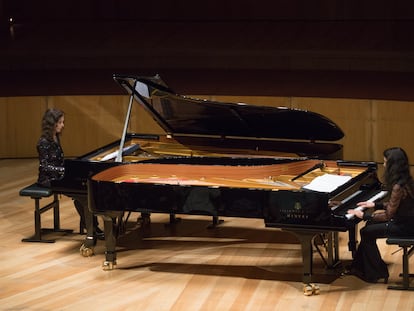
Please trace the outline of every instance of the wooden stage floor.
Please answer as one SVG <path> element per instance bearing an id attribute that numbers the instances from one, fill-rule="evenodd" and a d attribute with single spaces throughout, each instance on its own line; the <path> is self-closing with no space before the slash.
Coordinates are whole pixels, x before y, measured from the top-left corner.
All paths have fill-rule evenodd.
<path id="1" fill-rule="evenodd" d="M 326 270 L 318 254 L 314 254 L 314 278 L 321 290 L 321 294 L 308 297 L 303 295 L 302 268 L 300 249 L 294 237 L 277 229 L 265 228 L 262 220 L 233 218 L 226 218 L 221 226 L 213 230 L 206 228 L 211 219 L 207 217 L 182 217 L 182 223 L 167 228 L 168 215 L 153 215 L 151 227 L 143 231 L 136 222 L 138 214 L 134 213 L 129 218 L 127 234 L 118 241 L 118 269 L 104 272 L 101 267 L 104 257 L 104 242 L 99 240 L 93 257 L 84 258 L 78 253 L 84 237 L 78 234 L 79 220 L 70 198 L 61 197 L 61 227 L 75 230 L 74 234 L 58 235 L 55 243 L 22 243 L 21 239 L 32 235 L 34 231 L 33 218 L 33 203 L 31 199 L 18 195 L 20 189 L 36 180 L 37 159 L 0 159 L 0 223 L 2 256 L 0 256 L 0 310 L 180 310 L 296 310 L 414 310 L 414 296 L 411 292 L 387 290 L 386 284 L 368 284 L 352 276 L 340 276 L 337 271 Z M 390 283 L 400 282 L 401 262 L 401 252 L 394 253 L 398 247 L 388 246 L 383 240 L 378 243 L 390 270 Z M 340 233 L 340 258 L 348 262 L 351 258 L 346 246 L 346 234 Z M 52 212 L 48 211 L 42 215 L 43 228 L 52 226 Z M 414 270 L 414 262 L 409 266 Z"/>

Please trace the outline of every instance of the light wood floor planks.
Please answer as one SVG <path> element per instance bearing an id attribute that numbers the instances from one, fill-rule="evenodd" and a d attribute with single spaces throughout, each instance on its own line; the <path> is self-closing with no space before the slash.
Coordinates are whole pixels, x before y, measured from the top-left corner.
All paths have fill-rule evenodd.
<path id="1" fill-rule="evenodd" d="M 319 256 L 315 253 L 315 281 L 320 285 L 321 295 L 307 297 L 303 295 L 301 277 L 302 269 L 300 249 L 293 236 L 276 229 L 265 229 L 262 220 L 227 218 L 222 226 L 214 230 L 208 230 L 209 217 L 182 217 L 182 223 L 172 227 L 163 226 L 168 220 L 168 215 L 153 215 L 151 227 L 147 230 L 137 228 L 136 220 L 139 214 L 132 214 L 126 235 L 120 239 L 118 247 L 118 265 L 116 270 L 104 272 L 101 268 L 104 257 L 104 243 L 99 240 L 95 250 L 95 256 L 87 258 L 80 256 L 79 249 L 84 237 L 76 233 L 79 229 L 77 216 L 71 200 L 66 197 L 61 197 L 61 224 L 63 228 L 75 229 L 75 233 L 61 236 L 53 244 L 33 243 L 24 243 L 20 240 L 33 234 L 33 203 L 31 199 L 18 196 L 18 190 L 36 180 L 37 160 L 33 159 L 0 160 L 0 225 L 2 254 L 0 258 L 0 310 L 164 310 L 316 310 L 414 310 L 414 294 L 410 292 L 387 290 L 385 284 L 367 284 L 352 276 L 340 277 L 334 272 L 325 270 Z M 401 270 L 401 252 L 392 254 L 397 248 L 379 241 L 381 251 L 390 268 L 390 283 L 400 282 L 398 275 Z M 343 260 L 350 260 L 346 247 L 346 234 L 340 234 L 341 249 L 340 253 Z M 49 211 L 42 215 L 43 228 L 52 226 L 52 215 Z M 414 262 L 410 267 L 414 272 Z"/>

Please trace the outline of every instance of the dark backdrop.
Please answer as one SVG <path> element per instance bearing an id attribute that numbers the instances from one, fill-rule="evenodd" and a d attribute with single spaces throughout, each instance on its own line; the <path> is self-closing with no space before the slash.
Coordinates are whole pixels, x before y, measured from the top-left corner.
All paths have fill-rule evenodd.
<path id="1" fill-rule="evenodd" d="M 112 80 L 112 73 L 147 75 L 159 73 L 169 86 L 182 94 L 306 96 L 372 98 L 414 100 L 412 83 L 414 76 L 414 13 L 412 1 L 308 0 L 239 1 L 229 0 L 196 1 L 184 0 L 137 1 L 133 0 L 79 0 L 63 1 L 0 0 L 0 96 L 95 94 L 124 94 Z"/>

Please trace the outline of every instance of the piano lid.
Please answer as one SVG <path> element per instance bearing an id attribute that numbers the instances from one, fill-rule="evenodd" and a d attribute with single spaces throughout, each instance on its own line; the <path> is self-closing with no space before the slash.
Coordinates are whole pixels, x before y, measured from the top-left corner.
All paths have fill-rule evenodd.
<path id="1" fill-rule="evenodd" d="M 112 77 L 139 103 L 145 108 L 168 134 L 175 135 L 204 135 L 225 137 L 227 136 L 253 138 L 284 139 L 318 141 L 335 141 L 344 137 L 344 133 L 334 122 L 322 115 L 308 111 L 283 107 L 274 107 L 260 106 L 238 103 L 228 103 L 190 98 L 176 94 L 164 83 L 158 75 L 153 77 L 142 77 L 116 75 Z"/>

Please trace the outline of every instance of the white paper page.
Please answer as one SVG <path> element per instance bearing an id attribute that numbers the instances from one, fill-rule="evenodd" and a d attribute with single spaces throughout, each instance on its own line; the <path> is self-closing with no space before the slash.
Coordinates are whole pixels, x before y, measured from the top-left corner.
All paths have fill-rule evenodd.
<path id="1" fill-rule="evenodd" d="M 324 174 L 313 179 L 312 182 L 302 187 L 305 189 L 321 192 L 330 192 L 334 190 L 340 186 L 344 184 L 352 178 L 351 176 L 339 175 L 328 174 Z"/>

